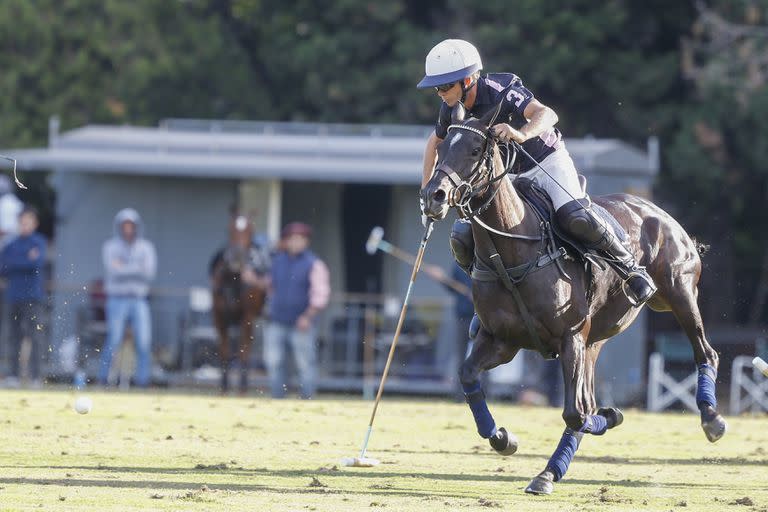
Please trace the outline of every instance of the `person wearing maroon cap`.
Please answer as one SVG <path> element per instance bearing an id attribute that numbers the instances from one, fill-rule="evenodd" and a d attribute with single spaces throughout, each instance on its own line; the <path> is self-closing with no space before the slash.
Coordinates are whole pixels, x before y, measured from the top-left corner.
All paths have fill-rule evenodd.
<path id="1" fill-rule="evenodd" d="M 316 390 L 317 362 L 316 331 L 315 320 L 319 312 L 327 306 L 330 294 L 329 272 L 326 264 L 310 250 L 312 227 L 303 223 L 295 222 L 286 225 L 282 231 L 278 250 L 274 256 L 270 273 L 269 319 L 264 331 L 264 360 L 268 374 L 272 398 L 284 398 L 288 386 L 284 370 L 286 346 L 290 344 L 299 375 L 300 397 L 307 399 L 312 398 Z"/>

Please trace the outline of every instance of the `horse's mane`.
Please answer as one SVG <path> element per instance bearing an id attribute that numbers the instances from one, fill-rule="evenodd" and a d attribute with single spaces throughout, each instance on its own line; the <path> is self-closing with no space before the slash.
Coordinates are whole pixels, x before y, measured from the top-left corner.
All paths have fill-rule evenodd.
<path id="1" fill-rule="evenodd" d="M 520 219 L 515 217 L 510 210 L 515 200 L 519 201 L 519 198 L 510 180 L 504 178 L 496 185 L 500 188 L 496 203 L 499 213 L 503 219 L 513 219 L 514 224 L 520 222 Z M 500 148 L 498 143 L 489 138 L 489 141 L 492 145 L 492 160 L 494 168 L 494 176 L 503 171 L 505 167 L 505 163 L 502 158 Z M 468 119 L 475 127 L 485 131 L 489 129 L 481 119 L 475 118 Z"/>

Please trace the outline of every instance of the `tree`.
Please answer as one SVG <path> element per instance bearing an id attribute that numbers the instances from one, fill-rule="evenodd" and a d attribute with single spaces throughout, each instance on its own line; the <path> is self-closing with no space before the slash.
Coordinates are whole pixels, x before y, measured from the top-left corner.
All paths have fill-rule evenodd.
<path id="1" fill-rule="evenodd" d="M 257 86 L 246 55 L 221 26 L 218 19 L 200 17 L 197 11 L 181 2 L 97 0 L 40 0 L 35 2 L 10 0 L 0 3 L 0 61 L 3 71 L 0 75 L 0 143 L 6 146 L 40 145 L 46 143 L 48 116 L 59 114 L 65 127 L 75 127 L 90 123 L 154 123 L 162 117 L 250 117 L 259 101 L 247 92 Z"/>
<path id="2" fill-rule="evenodd" d="M 698 17 L 682 46 L 682 71 L 692 87 L 691 100 L 680 110 L 681 126 L 667 151 L 668 172 L 663 176 L 666 189 L 673 190 L 683 218 L 714 242 L 709 272 L 715 279 L 708 284 L 710 295 L 719 299 L 710 304 L 710 316 L 754 323 L 763 318 L 765 299 L 768 288 L 768 220 L 760 207 L 768 198 L 768 93 L 766 86 L 768 75 L 768 26 L 762 25 L 767 11 L 756 2 L 721 0 L 708 7 L 697 1 Z"/>

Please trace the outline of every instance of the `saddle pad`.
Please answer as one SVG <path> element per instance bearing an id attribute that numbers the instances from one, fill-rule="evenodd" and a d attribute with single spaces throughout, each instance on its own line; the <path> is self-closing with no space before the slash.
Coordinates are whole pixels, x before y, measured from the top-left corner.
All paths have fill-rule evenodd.
<path id="1" fill-rule="evenodd" d="M 592 212 L 598 214 L 610 226 L 614 233 L 623 244 L 628 240 L 628 236 L 625 230 L 618 222 L 613 215 L 612 215 L 603 207 L 593 201 L 590 201 Z"/>
<path id="2" fill-rule="evenodd" d="M 527 178 L 515 178 L 513 183 L 518 191 L 536 211 L 540 218 L 550 223 L 553 227 L 557 236 L 569 244 L 578 246 L 581 244 L 575 243 L 562 231 L 553 219 L 555 213 L 553 205 L 546 191 Z M 590 199 L 590 210 L 595 214 L 600 216 L 610 227 L 622 243 L 628 241 L 628 235 L 624 229 L 613 216 L 604 208 Z"/>
<path id="3" fill-rule="evenodd" d="M 535 185 L 533 181 L 527 178 L 523 178 L 517 177 L 511 181 L 515 187 L 523 198 L 533 207 L 540 218 L 551 223 L 554 213 L 554 209 L 548 194 L 542 189 Z"/>

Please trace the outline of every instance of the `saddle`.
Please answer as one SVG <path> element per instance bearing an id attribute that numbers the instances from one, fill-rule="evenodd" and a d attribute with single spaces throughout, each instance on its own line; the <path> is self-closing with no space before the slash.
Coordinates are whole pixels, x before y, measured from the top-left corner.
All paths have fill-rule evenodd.
<path id="1" fill-rule="evenodd" d="M 538 186 L 530 179 L 517 177 L 512 182 L 520 196 L 533 210 L 539 221 L 540 237 L 522 237 L 528 240 L 539 240 L 541 244 L 537 257 L 521 265 L 506 269 L 488 232 L 490 228 L 474 218 L 483 228 L 477 231 L 475 235 L 485 238 L 485 244 L 491 248 L 491 253 L 486 262 L 476 254 L 470 272 L 473 280 L 482 281 L 494 281 L 499 280 L 512 295 L 517 304 L 535 349 L 546 359 L 553 359 L 558 355 L 543 344 L 533 324 L 532 318 L 517 286 L 521 282 L 531 273 L 550 264 L 555 264 L 559 271 L 566 279 L 570 278 L 560 260 L 568 258 L 582 262 L 591 284 L 587 289 L 588 300 L 593 290 L 595 274 L 592 269 L 593 264 L 604 270 L 606 263 L 612 266 L 616 263 L 608 255 L 588 248 L 565 232 L 556 222 L 554 206 L 547 192 Z M 622 227 L 603 207 L 590 202 L 589 207 L 592 212 L 604 219 L 609 227 L 623 244 L 629 238 Z M 587 181 L 580 175 L 580 181 L 584 190 Z"/>
<path id="2" fill-rule="evenodd" d="M 591 263 L 605 270 L 605 257 L 597 251 L 588 248 L 565 232 L 556 221 L 554 207 L 548 193 L 528 178 L 517 177 L 512 182 L 522 199 L 531 206 L 539 217 L 545 222 L 549 229 L 548 235 L 552 237 L 559 250 L 563 250 L 571 257 L 586 264 Z M 607 210 L 590 200 L 590 208 L 593 213 L 600 216 L 610 227 L 619 240 L 625 244 L 628 240 L 628 236 L 625 230 Z M 579 179 L 583 189 L 585 189 L 586 179 L 580 174 Z"/>

